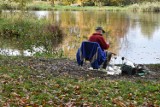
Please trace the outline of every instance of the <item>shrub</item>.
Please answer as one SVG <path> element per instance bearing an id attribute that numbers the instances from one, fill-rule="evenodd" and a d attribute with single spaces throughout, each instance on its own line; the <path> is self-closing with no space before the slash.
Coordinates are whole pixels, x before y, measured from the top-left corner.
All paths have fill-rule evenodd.
<path id="1" fill-rule="evenodd" d="M 83 1 L 82 6 L 95 6 L 95 3 L 91 1 L 86 1 L 88 2 L 84 2 Z"/>
<path id="2" fill-rule="evenodd" d="M 43 30 L 41 37 L 41 39 L 38 39 L 42 41 L 39 41 L 41 45 L 43 45 L 47 51 L 47 52 L 51 52 L 55 51 L 55 47 L 57 47 L 63 40 L 64 35 L 62 30 L 61 30 L 59 26 L 51 24 L 45 25 L 45 26 L 44 30 L 42 27 L 42 32 Z"/>

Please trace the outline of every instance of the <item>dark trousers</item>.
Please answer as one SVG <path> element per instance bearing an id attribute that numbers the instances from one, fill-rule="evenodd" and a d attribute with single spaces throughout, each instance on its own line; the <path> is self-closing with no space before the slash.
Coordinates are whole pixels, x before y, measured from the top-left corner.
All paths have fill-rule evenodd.
<path id="1" fill-rule="evenodd" d="M 102 68 L 105 69 L 106 69 L 106 68 L 110 61 L 112 56 L 112 53 L 107 51 L 106 52 L 106 59 L 103 64 Z"/>

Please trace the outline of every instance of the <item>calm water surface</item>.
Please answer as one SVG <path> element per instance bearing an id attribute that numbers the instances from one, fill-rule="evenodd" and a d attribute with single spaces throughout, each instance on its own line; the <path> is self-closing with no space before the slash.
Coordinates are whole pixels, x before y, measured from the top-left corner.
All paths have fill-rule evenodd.
<path id="1" fill-rule="evenodd" d="M 25 13 L 27 14 L 31 14 L 38 18 L 37 19 L 37 20 L 42 18 L 48 20 L 52 23 L 60 25 L 63 29 L 65 34 L 66 34 L 65 38 L 62 44 L 58 47 L 56 48 L 62 49 L 64 50 L 64 54 L 70 58 L 75 59 L 75 55 L 82 41 L 87 40 L 90 35 L 94 32 L 94 28 L 97 26 L 102 26 L 107 32 L 104 36 L 106 40 L 110 42 L 110 48 L 109 50 L 117 54 L 118 58 L 117 57 L 116 63 L 121 63 L 121 57 L 124 57 L 129 60 L 135 63 L 143 63 L 147 64 L 154 63 L 160 63 L 160 45 L 159 47 L 160 41 L 160 14 L 154 13 L 136 13 L 118 12 L 96 11 L 56 11 L 52 12 L 48 11 L 32 11 L 30 12 Z M 28 53 L 26 53 L 26 55 L 31 55 Z M 15 54 L 13 51 L 11 52 Z"/>

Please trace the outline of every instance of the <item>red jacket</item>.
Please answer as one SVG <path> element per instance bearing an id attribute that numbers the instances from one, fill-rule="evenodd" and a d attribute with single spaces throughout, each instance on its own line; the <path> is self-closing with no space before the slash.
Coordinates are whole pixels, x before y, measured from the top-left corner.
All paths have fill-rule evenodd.
<path id="1" fill-rule="evenodd" d="M 109 48 L 109 44 L 107 44 L 105 40 L 102 35 L 103 34 L 98 33 L 94 33 L 89 37 L 89 41 L 94 42 L 100 43 L 99 44 L 103 50 L 105 50 Z"/>

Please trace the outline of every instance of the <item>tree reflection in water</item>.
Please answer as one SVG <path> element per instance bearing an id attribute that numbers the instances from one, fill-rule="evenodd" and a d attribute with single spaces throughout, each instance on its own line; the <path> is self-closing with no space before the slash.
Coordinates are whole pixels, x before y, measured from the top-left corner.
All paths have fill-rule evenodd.
<path id="1" fill-rule="evenodd" d="M 87 40 L 90 35 L 94 32 L 94 28 L 97 26 L 102 26 L 107 32 L 107 36 L 106 34 L 105 38 L 110 41 L 111 46 L 109 50 L 113 52 L 118 54 L 120 56 L 125 56 L 137 63 L 160 63 L 159 56 L 160 50 L 158 47 L 157 42 L 160 41 L 160 37 L 157 35 L 160 35 L 160 14 L 152 13 L 141 13 L 123 12 L 119 12 L 99 11 L 56 11 L 52 12 L 47 12 L 44 16 L 44 13 L 42 18 L 49 21 L 51 23 L 55 23 L 61 26 L 66 35 L 63 41 L 57 48 L 62 49 L 63 49 L 65 55 L 69 57 L 74 59 L 75 58 L 75 54 L 80 45 L 82 41 Z M 33 11 L 35 12 L 28 12 L 31 13 L 37 17 L 42 16 L 37 14 L 39 12 Z M 154 53 L 154 58 L 152 54 L 152 53 Z"/>

